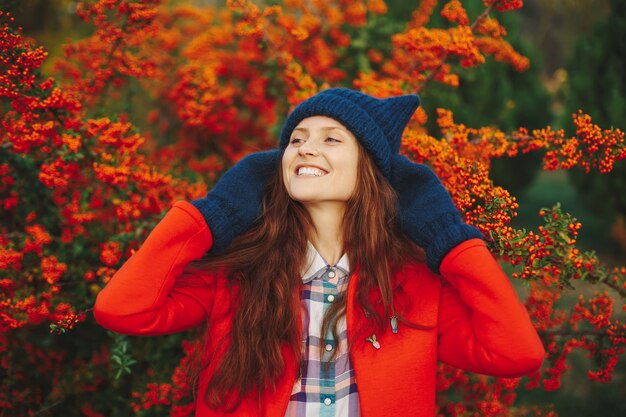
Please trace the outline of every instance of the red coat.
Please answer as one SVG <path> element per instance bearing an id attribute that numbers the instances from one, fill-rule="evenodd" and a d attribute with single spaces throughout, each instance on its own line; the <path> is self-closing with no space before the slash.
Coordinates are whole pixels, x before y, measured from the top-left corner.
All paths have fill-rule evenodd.
<path id="1" fill-rule="evenodd" d="M 394 301 L 408 320 L 433 327 L 429 330 L 416 330 L 400 323 L 398 333 L 393 335 L 389 325 L 386 333 L 376 335 L 381 347 L 377 350 L 368 342 L 354 343 L 350 353 L 357 383 L 362 417 L 399 416 L 433 416 L 435 412 L 435 384 L 437 360 L 473 372 L 503 377 L 516 377 L 532 372 L 541 366 L 545 352 L 525 309 L 520 303 L 508 279 L 481 240 L 473 238 L 458 245 L 444 259 L 441 265 L 441 277 L 433 273 L 423 264 L 407 264 L 396 276 L 397 283 L 402 286 Z M 106 287 L 98 295 L 94 309 L 96 321 L 110 330 L 131 335 L 159 335 L 187 330 L 209 320 L 210 339 L 206 355 L 216 354 L 215 359 L 201 374 L 199 388 L 202 394 L 217 361 L 229 343 L 219 343 L 230 330 L 233 316 L 232 294 L 224 274 L 218 273 L 195 276 L 184 285 L 177 278 L 188 263 L 199 258 L 212 246 L 212 236 L 201 214 L 188 202 L 178 201 L 151 233 L 138 251 L 120 268 Z M 259 412 L 254 394 L 248 395 L 232 416 L 253 416 L 283 417 L 296 376 L 296 364 L 292 352 L 284 345 L 285 369 L 275 391 L 263 393 L 265 411 Z M 363 314 L 355 299 L 359 273 L 354 273 L 349 280 L 346 316 L 349 335 Z M 199 394 L 195 415 L 204 417 L 225 415 L 207 408 Z"/>

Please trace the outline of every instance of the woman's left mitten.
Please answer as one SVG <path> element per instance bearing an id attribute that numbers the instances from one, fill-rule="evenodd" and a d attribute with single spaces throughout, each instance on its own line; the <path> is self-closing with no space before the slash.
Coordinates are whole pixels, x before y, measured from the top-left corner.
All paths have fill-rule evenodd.
<path id="1" fill-rule="evenodd" d="M 473 238 L 482 238 L 482 234 L 476 228 L 464 223 L 449 194 L 439 179 L 430 168 L 422 164 L 413 163 L 406 157 L 402 155 L 395 155 L 392 160 L 391 169 L 391 184 L 398 195 L 400 224 L 403 231 L 417 244 L 425 250 L 429 268 L 435 273 L 439 273 L 439 267 L 446 254 L 454 247 L 466 240 Z"/>

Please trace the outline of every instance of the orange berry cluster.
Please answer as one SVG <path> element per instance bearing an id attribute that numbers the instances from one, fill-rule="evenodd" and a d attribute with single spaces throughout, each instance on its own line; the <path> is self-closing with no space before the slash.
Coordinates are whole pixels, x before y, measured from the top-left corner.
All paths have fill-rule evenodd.
<path id="1" fill-rule="evenodd" d="M 576 136 L 566 139 L 564 129 L 555 131 L 550 128 L 539 129 L 533 130 L 529 137 L 527 129 L 521 129 L 512 136 L 519 139 L 517 146 L 524 153 L 540 149 L 545 149 L 544 164 L 544 170 L 568 169 L 577 166 L 582 167 L 588 173 L 594 168 L 598 169 L 601 173 L 611 172 L 615 163 L 626 158 L 626 143 L 624 139 L 624 133 L 619 129 L 604 130 L 592 123 L 591 117 L 580 110 L 572 115 L 574 124 L 576 128 Z"/>

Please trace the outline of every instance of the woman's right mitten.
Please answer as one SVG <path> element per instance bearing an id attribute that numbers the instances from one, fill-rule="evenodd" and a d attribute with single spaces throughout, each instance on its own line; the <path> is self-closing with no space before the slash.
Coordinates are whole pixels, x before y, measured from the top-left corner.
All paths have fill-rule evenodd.
<path id="1" fill-rule="evenodd" d="M 260 214 L 263 189 L 267 182 L 279 167 L 280 150 L 274 150 L 254 153 L 246 156 L 238 163 L 226 171 L 206 197 L 190 201 L 201 212 L 213 236 L 213 246 L 211 251 L 219 252 L 226 248 L 236 236 L 241 235 L 249 229 Z"/>

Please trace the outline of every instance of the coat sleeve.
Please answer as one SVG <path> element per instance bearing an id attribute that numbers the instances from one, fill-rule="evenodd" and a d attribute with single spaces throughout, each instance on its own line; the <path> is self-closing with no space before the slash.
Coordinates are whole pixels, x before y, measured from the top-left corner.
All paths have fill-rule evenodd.
<path id="1" fill-rule="evenodd" d="M 114 275 L 104 289 L 98 294 L 94 308 L 94 315 L 97 322 L 104 327 L 113 331 L 130 335 L 159 335 L 183 331 L 201 324 L 210 313 L 215 290 L 209 275 L 197 274 L 193 275 L 185 274 L 184 279 L 180 279 L 184 268 L 192 261 L 200 258 L 212 246 L 212 237 L 207 225 L 198 210 L 186 201 L 177 201 L 151 232 L 139 249 L 132 255 Z"/>
<path id="2" fill-rule="evenodd" d="M 453 248 L 442 262 L 440 270 L 444 281 L 440 298 L 438 326 L 438 359 L 444 363 L 473 372 L 500 377 L 516 377 L 533 372 L 541 366 L 545 355 L 543 346 L 525 308 L 520 302 L 509 280 L 481 239 L 470 239 Z"/>

